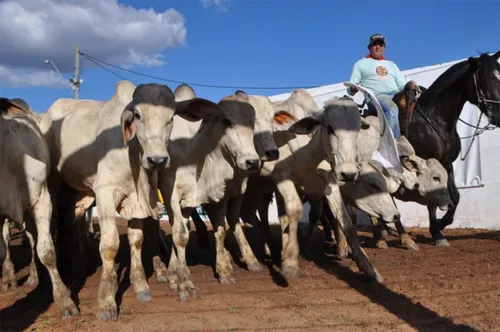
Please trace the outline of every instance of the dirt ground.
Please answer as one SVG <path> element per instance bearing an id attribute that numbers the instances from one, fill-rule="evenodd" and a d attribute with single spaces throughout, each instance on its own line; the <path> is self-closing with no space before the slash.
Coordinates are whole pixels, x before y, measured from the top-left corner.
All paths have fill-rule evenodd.
<path id="1" fill-rule="evenodd" d="M 168 290 L 168 284 L 159 283 L 152 274 L 150 262 L 144 262 L 153 298 L 150 302 L 141 302 L 136 298 L 126 273 L 129 259 L 127 237 L 122 235 L 118 266 L 119 284 L 117 295 L 119 317 L 117 322 L 100 322 L 95 319 L 96 294 L 100 277 L 100 267 L 91 273 L 82 288 L 72 284 L 73 296 L 82 314 L 78 317 L 61 320 L 52 298 L 49 277 L 41 278 L 41 283 L 36 290 L 25 285 L 30 255 L 29 247 L 23 246 L 19 237 L 10 244 L 19 283 L 19 290 L 0 293 L 0 331 L 70 331 L 74 330 L 111 331 L 253 331 L 257 330 L 334 331 L 500 331 L 500 242 L 500 232 L 473 230 L 445 230 L 451 247 L 439 248 L 432 245 L 427 229 L 407 229 L 421 250 L 413 252 L 401 248 L 397 238 L 389 237 L 389 250 L 375 249 L 370 232 L 359 231 L 360 239 L 370 258 L 384 278 L 384 285 L 365 280 L 351 259 L 339 260 L 335 254 L 335 246 L 324 242 L 324 236 L 318 230 L 314 254 L 311 260 L 301 259 L 299 277 L 292 280 L 286 280 L 281 277 L 276 266 L 268 262 L 263 272 L 249 272 L 243 265 L 239 266 L 233 236 L 229 234 L 227 244 L 233 254 L 236 284 L 220 285 L 214 275 L 214 250 L 202 250 L 198 247 L 195 232 L 191 236 L 187 255 L 193 282 L 199 289 L 199 299 L 180 302 L 175 292 Z M 280 237 L 276 227 L 272 250 L 279 255 Z M 258 255 L 262 253 L 261 248 L 250 234 L 250 239 Z M 119 220 L 121 234 L 125 233 L 124 222 Z M 170 229 L 166 222 L 161 226 L 167 233 Z M 166 235 L 167 243 L 171 243 L 171 237 Z"/>

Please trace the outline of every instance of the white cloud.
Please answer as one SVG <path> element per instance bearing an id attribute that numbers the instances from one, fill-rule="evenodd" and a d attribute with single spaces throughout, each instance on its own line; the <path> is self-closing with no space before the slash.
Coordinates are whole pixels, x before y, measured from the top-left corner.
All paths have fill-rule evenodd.
<path id="1" fill-rule="evenodd" d="M 133 66 L 161 66 L 166 63 L 161 54 L 166 48 L 186 45 L 186 30 L 184 17 L 178 12 L 172 9 L 157 13 L 152 9 L 138 9 L 118 3 L 114 0 L 9 0 L 0 2 L 0 19 L 3 27 L 0 31 L 0 38 L 3 46 L 0 55 L 0 84 L 6 86 L 60 86 L 61 78 L 53 71 L 53 67 L 44 63 L 46 59 L 52 60 L 62 73 L 73 72 L 76 44 L 80 45 L 81 52 L 86 53 L 98 59 L 129 68 Z M 94 65 L 82 58 L 86 67 Z"/>
<path id="2" fill-rule="evenodd" d="M 200 0 L 200 1 L 206 9 L 212 6 L 221 11 L 228 11 L 229 7 L 229 0 Z"/>
<path id="3" fill-rule="evenodd" d="M 32 87 L 43 86 L 57 87 L 61 88 L 68 87 L 69 82 L 65 80 L 54 71 L 38 71 L 28 72 L 21 70 L 10 68 L 0 65 L 0 81 L 1 83 L 10 87 L 24 87 L 28 86 Z"/>

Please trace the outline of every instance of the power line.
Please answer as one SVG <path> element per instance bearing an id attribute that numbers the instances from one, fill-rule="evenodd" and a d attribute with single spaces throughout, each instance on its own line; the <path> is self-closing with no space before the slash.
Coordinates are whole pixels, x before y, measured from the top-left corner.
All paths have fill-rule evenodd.
<path id="1" fill-rule="evenodd" d="M 124 79 L 123 77 L 113 72 L 99 64 L 97 62 L 128 72 L 141 76 L 163 81 L 180 84 L 187 84 L 191 86 L 196 86 L 212 88 L 242 89 L 265 90 L 292 90 L 301 88 L 305 89 L 309 89 L 321 87 L 319 85 L 315 86 L 304 86 L 300 87 L 296 86 L 280 87 L 273 87 L 237 86 L 214 85 L 197 83 L 193 83 L 163 78 L 146 74 L 131 70 L 115 65 L 109 63 L 84 53 L 80 51 L 80 54 L 100 67 Z"/>
<path id="2" fill-rule="evenodd" d="M 122 79 L 124 80 L 128 80 L 127 79 L 120 75 L 114 72 L 103 66 L 97 62 L 85 55 L 81 53 L 79 53 L 87 59 L 95 64 L 101 68 Z"/>

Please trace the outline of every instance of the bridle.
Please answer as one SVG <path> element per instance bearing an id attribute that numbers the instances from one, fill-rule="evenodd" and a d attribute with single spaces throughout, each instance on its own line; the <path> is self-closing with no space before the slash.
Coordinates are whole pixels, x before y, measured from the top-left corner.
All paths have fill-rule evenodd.
<path id="1" fill-rule="evenodd" d="M 480 109 L 488 118 L 490 120 L 492 116 L 491 110 L 492 104 L 500 104 L 500 100 L 495 100 L 487 99 L 485 94 L 481 87 L 478 83 L 477 81 L 478 81 L 477 77 L 478 71 L 475 71 L 473 75 L 474 86 L 478 102 L 478 105 L 477 105 Z"/>

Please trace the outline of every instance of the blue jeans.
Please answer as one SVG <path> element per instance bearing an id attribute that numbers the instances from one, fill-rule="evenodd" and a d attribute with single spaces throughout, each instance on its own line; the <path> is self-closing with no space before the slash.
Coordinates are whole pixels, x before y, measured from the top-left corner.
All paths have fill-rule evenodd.
<path id="1" fill-rule="evenodd" d="M 401 135 L 400 130 L 398 115 L 399 111 L 397 106 L 392 100 L 395 94 L 379 94 L 375 96 L 382 107 L 382 108 L 390 126 L 392 130 L 395 140 Z"/>

